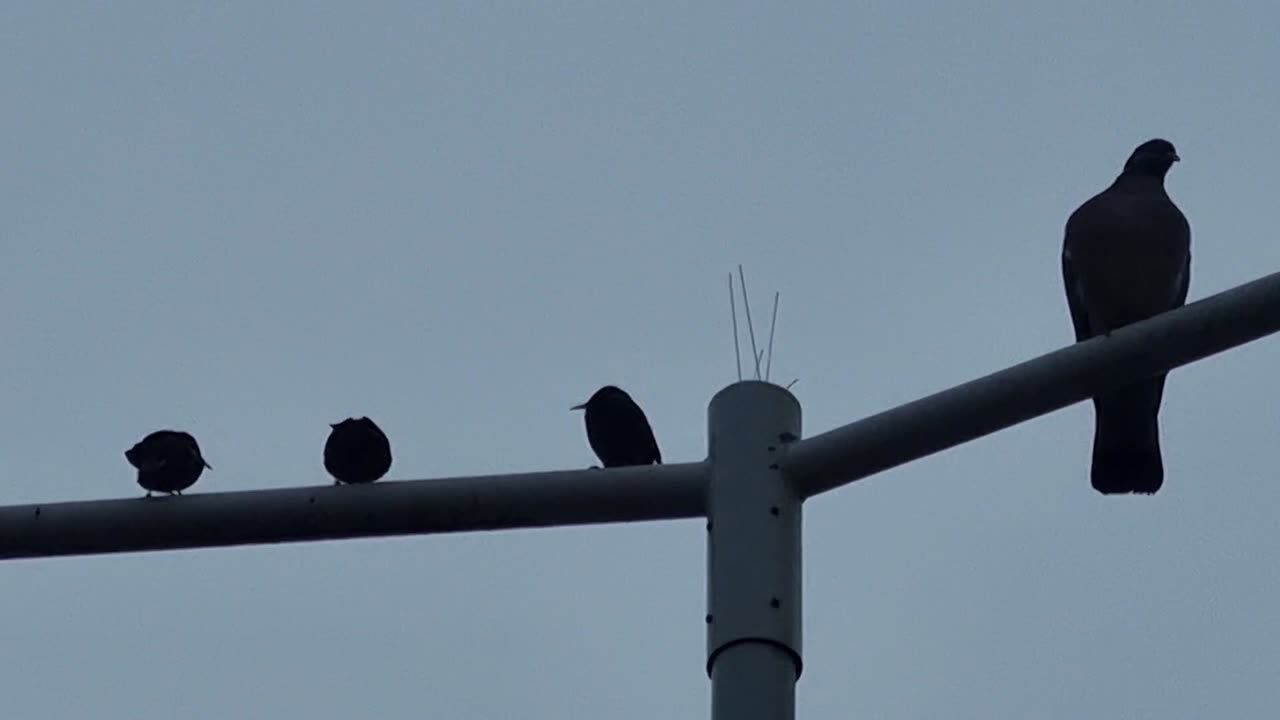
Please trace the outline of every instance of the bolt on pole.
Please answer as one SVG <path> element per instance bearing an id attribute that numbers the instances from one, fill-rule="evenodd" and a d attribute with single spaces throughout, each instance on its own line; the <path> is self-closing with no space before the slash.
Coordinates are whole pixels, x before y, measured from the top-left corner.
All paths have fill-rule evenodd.
<path id="1" fill-rule="evenodd" d="M 729 386 L 714 396 L 709 407 L 709 479 L 707 499 L 708 576 L 707 669 L 712 685 L 712 720 L 790 720 L 795 717 L 795 686 L 802 669 L 801 644 L 801 507 L 802 499 L 782 473 L 777 462 L 784 445 L 800 437 L 802 408 L 788 390 L 762 381 L 742 381 Z"/>

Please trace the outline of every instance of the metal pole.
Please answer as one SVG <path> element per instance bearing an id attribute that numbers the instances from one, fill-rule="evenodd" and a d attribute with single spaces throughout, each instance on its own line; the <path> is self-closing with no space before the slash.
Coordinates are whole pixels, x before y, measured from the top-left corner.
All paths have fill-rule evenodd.
<path id="1" fill-rule="evenodd" d="M 806 498 L 901 464 L 940 451 L 1086 399 L 1095 394 L 1181 366 L 1280 330 L 1280 273 L 1275 273 L 1103 336 L 1075 344 L 1006 369 L 795 443 L 780 463 Z"/>
<path id="2" fill-rule="evenodd" d="M 758 381 L 744 381 L 728 386 L 713 397 L 709 409 L 708 560 L 707 669 L 712 685 L 711 720 L 792 720 L 795 715 L 795 685 L 801 673 L 801 498 L 777 467 L 781 447 L 801 433 L 801 409 L 796 399 L 780 386 Z"/>
<path id="3" fill-rule="evenodd" d="M 703 462 L 665 465 L 386 482 L 360 486 L 320 486 L 145 498 L 0 507 L 0 559 L 64 556 L 370 537 L 700 517 L 705 513 L 706 466 Z"/>

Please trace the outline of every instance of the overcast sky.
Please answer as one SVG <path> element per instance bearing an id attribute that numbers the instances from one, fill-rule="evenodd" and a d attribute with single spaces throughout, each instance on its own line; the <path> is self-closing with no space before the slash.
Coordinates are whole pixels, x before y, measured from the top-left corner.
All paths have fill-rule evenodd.
<path id="1" fill-rule="evenodd" d="M 774 290 L 782 292 L 773 379 L 796 384 L 808 436 L 1072 342 L 1059 265 L 1062 224 L 1075 206 L 1111 182 L 1134 145 L 1157 135 L 1174 141 L 1182 157 L 1167 186 L 1193 224 L 1192 300 L 1280 269 L 1275 214 L 1280 13 L 1269 2 L 995 3 L 941 7 L 902 3 L 647 3 L 8 2 L 0 6 L 0 404 L 0 504 L 142 496 L 122 452 L 148 431 L 168 426 L 195 432 L 212 466 L 191 493 L 327 483 L 320 452 L 331 421 L 368 414 L 392 437 L 395 479 L 582 467 L 594 463 L 575 405 L 604 383 L 620 384 L 645 408 L 669 462 L 704 458 L 707 400 L 734 378 L 725 275 L 744 263 L 759 327 Z M 797 708 L 801 718 L 1261 718 L 1280 703 L 1279 341 L 1270 338 L 1171 374 L 1162 415 L 1166 484 L 1155 498 L 1101 497 L 1088 484 L 1093 410 L 1085 403 L 835 491 L 805 505 L 804 653 Z M 420 718 L 707 718 L 703 523 L 689 521 L 0 563 L 0 692 L 5 717 L 27 719 Z"/>

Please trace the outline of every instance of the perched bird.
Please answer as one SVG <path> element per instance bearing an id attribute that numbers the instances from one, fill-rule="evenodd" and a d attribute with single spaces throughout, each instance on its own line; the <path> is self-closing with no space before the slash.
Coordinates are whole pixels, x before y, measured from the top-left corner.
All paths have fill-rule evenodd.
<path id="1" fill-rule="evenodd" d="M 365 484 L 374 482 L 388 472 L 392 463 L 391 449 L 387 436 L 372 420 L 366 417 L 348 419 L 329 425 L 332 429 L 324 448 L 324 467 L 335 479 L 335 484 Z"/>
<path id="2" fill-rule="evenodd" d="M 193 436 L 185 431 L 160 430 L 149 434 L 124 453 L 129 463 L 138 470 L 137 483 L 147 491 L 147 498 L 155 491 L 178 496 L 197 481 L 205 468 L 213 469 L 203 458 L 197 442 Z"/>
<path id="3" fill-rule="evenodd" d="M 1155 138 L 1136 147 L 1113 184 L 1074 211 L 1066 222 L 1062 256 L 1063 279 L 1077 343 L 1184 305 L 1188 293 L 1190 274 L 1190 225 L 1166 192 L 1163 181 L 1171 166 L 1180 159 L 1172 143 Z M 1158 418 L 1166 376 L 1161 375 L 1094 397 L 1096 420 L 1090 482 L 1102 494 L 1155 493 L 1161 488 L 1164 474 L 1160 448 Z"/>
<path id="4" fill-rule="evenodd" d="M 652 430 L 644 413 L 626 392 L 614 386 L 605 386 L 594 393 L 586 403 L 575 406 L 570 410 L 584 410 L 584 419 L 590 446 L 606 468 L 636 465 L 661 464 L 661 456 Z"/>

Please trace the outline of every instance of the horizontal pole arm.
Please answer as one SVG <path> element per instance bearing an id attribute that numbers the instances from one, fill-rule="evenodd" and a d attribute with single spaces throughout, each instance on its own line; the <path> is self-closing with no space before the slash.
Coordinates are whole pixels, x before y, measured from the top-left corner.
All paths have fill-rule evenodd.
<path id="1" fill-rule="evenodd" d="M 420 480 L 378 482 L 370 485 L 324 486 L 0 507 L 0 559 L 81 555 L 405 535 L 701 517 L 705 515 L 706 466 L 702 462 L 678 464 Z"/>
<path id="2" fill-rule="evenodd" d="M 882 471 L 986 435 L 1114 389 L 1249 342 L 1280 330 L 1280 273 L 1276 273 L 1113 332 L 1065 348 L 790 445 L 780 464 L 806 498 Z M 1071 327 L 1064 313 L 1064 327 Z"/>

